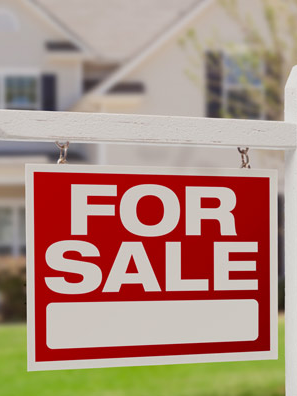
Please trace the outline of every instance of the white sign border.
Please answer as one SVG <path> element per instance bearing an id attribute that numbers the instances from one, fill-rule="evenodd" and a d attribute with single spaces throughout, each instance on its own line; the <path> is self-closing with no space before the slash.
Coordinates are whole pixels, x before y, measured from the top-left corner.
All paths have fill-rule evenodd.
<path id="1" fill-rule="evenodd" d="M 34 371 L 89 368 L 119 367 L 197 363 L 241 361 L 274 359 L 278 358 L 278 313 L 277 256 L 277 170 L 209 168 L 156 167 L 132 166 L 113 166 L 52 164 L 26 164 L 26 239 L 27 251 L 26 256 L 27 270 L 27 371 Z M 41 362 L 36 362 L 35 355 L 35 327 L 34 260 L 34 172 L 86 173 L 123 174 L 187 175 L 205 176 L 254 177 L 264 177 L 270 179 L 270 351 L 206 354 L 143 357 L 81 360 Z"/>

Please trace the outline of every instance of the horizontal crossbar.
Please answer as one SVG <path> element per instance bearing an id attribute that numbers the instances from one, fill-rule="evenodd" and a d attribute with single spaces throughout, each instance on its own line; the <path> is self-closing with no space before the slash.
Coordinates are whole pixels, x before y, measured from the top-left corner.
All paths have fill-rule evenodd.
<path id="1" fill-rule="evenodd" d="M 4 110 L 0 110 L 0 140 L 31 141 L 67 141 L 85 143 L 125 143 L 179 145 L 223 147 L 245 146 L 266 149 L 292 149 L 296 147 L 296 136 L 297 128 L 296 124 L 278 121 L 220 119 L 172 116 L 161 116 L 118 114 L 59 112 Z"/>

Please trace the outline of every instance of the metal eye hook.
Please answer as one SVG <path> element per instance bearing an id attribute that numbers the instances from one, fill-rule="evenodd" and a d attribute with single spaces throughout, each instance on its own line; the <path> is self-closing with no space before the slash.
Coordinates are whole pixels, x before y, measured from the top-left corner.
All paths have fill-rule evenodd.
<path id="1" fill-rule="evenodd" d="M 57 162 L 57 164 L 63 164 L 67 163 L 67 154 L 69 146 L 69 142 L 61 143 L 57 141 L 55 142 L 56 146 L 60 149 L 60 154 L 59 158 Z"/>
<path id="2" fill-rule="evenodd" d="M 246 168 L 250 169 L 251 167 L 249 162 L 249 158 L 248 154 L 249 148 L 242 148 L 238 147 L 238 150 L 241 155 L 241 160 L 242 162 L 240 168 Z"/>

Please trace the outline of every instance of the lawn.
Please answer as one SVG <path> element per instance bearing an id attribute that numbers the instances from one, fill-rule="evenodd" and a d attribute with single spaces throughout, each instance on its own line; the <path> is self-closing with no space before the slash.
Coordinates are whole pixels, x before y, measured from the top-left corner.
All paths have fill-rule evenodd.
<path id="1" fill-rule="evenodd" d="M 284 321 L 282 316 L 279 321 L 279 361 L 224 363 L 183 365 L 167 366 L 78 370 L 26 373 L 26 329 L 24 325 L 0 326 L 0 396 L 124 396 L 277 396 L 284 395 Z"/>

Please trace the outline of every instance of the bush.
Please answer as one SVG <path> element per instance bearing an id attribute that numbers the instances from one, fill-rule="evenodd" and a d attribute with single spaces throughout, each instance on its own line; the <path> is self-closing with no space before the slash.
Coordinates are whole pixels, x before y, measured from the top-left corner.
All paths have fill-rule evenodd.
<path id="1" fill-rule="evenodd" d="M 284 311 L 285 307 L 285 280 L 284 278 L 280 278 L 278 282 L 278 307 L 279 311 Z"/>
<path id="2" fill-rule="evenodd" d="M 0 317 L 1 321 L 9 322 L 13 322 L 22 321 L 26 320 L 26 299 L 25 278 L 25 268 L 17 273 L 11 273 L 7 271 L 1 272 L 0 277 Z"/>

